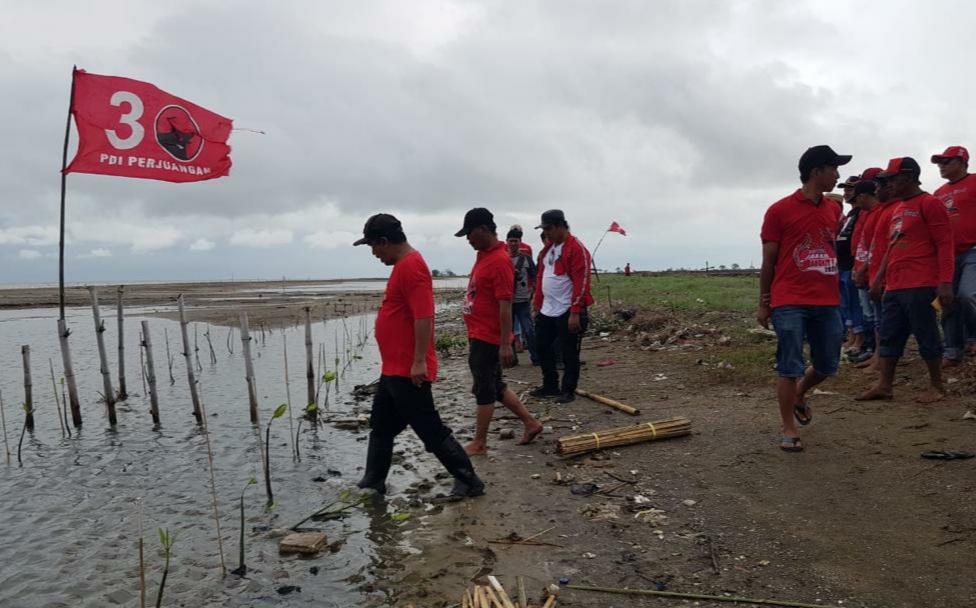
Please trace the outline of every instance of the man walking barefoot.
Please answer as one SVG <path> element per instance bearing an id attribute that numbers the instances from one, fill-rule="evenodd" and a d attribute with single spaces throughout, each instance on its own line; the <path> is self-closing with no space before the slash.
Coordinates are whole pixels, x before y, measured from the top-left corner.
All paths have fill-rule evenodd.
<path id="1" fill-rule="evenodd" d="M 856 400 L 892 399 L 895 369 L 910 335 L 914 335 L 919 346 L 919 353 L 928 368 L 931 386 L 916 399 L 923 404 L 943 399 L 941 364 L 943 351 L 934 304 L 936 297 L 943 309 L 953 305 L 953 235 L 948 213 L 941 200 L 919 188 L 920 167 L 913 158 L 893 158 L 882 176 L 888 180 L 892 196 L 900 200 L 891 211 L 888 248 L 877 277 L 872 282 L 872 297 L 883 296 L 880 336 L 880 376 L 877 382 Z"/>
<path id="2" fill-rule="evenodd" d="M 468 456 L 440 417 L 433 401 L 431 383 L 436 379 L 437 361 L 433 346 L 434 324 L 434 303 L 431 274 L 421 254 L 410 246 L 398 220 L 390 214 L 378 214 L 367 219 L 362 237 L 353 246 L 368 244 L 374 254 L 383 264 L 393 267 L 375 323 L 375 334 L 382 362 L 381 376 L 372 407 L 370 432 L 365 475 L 357 484 L 359 488 L 370 488 L 381 494 L 386 494 L 386 479 L 391 466 L 395 437 L 409 425 L 423 442 L 426 450 L 434 454 L 456 480 L 450 496 L 457 498 L 483 495 L 485 486 L 478 477 Z"/>
<path id="3" fill-rule="evenodd" d="M 498 239 L 492 212 L 483 208 L 474 208 L 465 215 L 463 226 L 454 236 L 466 237 L 470 245 L 478 252 L 471 272 L 462 310 L 466 324 L 469 341 L 469 366 L 473 380 L 472 392 L 477 404 L 475 438 L 464 448 L 467 455 L 483 455 L 487 453 L 487 434 L 494 412 L 496 402 L 500 402 L 520 419 L 524 426 L 524 433 L 519 445 L 530 443 L 543 431 L 543 425 L 531 415 L 512 390 L 507 387 L 502 377 L 502 366 L 510 367 L 515 360 L 512 345 L 512 302 L 514 290 L 514 270 L 506 245 Z"/>
<path id="4" fill-rule="evenodd" d="M 839 177 L 838 168 L 851 160 L 851 156 L 837 154 L 828 145 L 810 147 L 801 157 L 798 165 L 802 186 L 795 193 L 773 204 L 766 212 L 761 231 L 763 251 L 757 319 L 767 330 L 771 319 L 777 335 L 777 396 L 782 422 L 781 450 L 797 453 L 803 450 L 796 423 L 805 426 L 812 421 L 812 412 L 804 397 L 808 391 L 838 370 L 843 331 L 838 307 L 840 300 L 836 254 L 834 240 L 840 215 L 840 207 L 822 194 L 834 189 Z M 803 354 L 804 338 L 809 343 L 812 366 L 806 367 Z"/>

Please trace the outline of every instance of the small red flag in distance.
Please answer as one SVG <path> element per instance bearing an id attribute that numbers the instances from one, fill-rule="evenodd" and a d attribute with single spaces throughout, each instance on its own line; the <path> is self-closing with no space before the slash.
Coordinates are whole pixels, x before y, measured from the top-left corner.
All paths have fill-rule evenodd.
<path id="1" fill-rule="evenodd" d="M 126 78 L 90 74 L 81 69 L 74 72 L 74 92 L 72 108 L 80 139 L 77 154 L 64 172 L 87 173 L 178 182 L 204 181 L 228 175 L 231 167 L 230 148 L 227 143 L 233 124 L 231 120 L 183 99 L 172 95 L 148 83 Z"/>
<path id="2" fill-rule="evenodd" d="M 610 232 L 615 232 L 620 234 L 626 237 L 626 231 L 614 220 L 607 231 Z"/>

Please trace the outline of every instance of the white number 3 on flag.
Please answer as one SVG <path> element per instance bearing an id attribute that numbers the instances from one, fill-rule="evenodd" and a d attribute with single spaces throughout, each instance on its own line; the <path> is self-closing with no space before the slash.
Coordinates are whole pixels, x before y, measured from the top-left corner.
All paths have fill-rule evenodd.
<path id="1" fill-rule="evenodd" d="M 117 107 L 125 103 L 129 105 L 129 111 L 120 117 L 120 123 L 129 127 L 132 131 L 127 137 L 121 138 L 114 129 L 104 129 L 109 141 L 113 147 L 119 150 L 127 150 L 137 147 L 144 137 L 145 129 L 138 121 L 142 116 L 144 111 L 143 101 L 136 95 L 127 91 L 117 91 L 112 96 L 110 100 L 111 105 Z"/>

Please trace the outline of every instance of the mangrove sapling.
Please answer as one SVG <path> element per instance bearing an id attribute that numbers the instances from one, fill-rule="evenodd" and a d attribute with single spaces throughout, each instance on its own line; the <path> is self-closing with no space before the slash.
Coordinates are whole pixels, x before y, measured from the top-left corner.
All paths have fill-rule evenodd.
<path id="1" fill-rule="evenodd" d="M 207 341 L 208 345 L 211 365 L 216 365 L 217 361 L 214 349 L 212 343 L 210 333 L 210 326 L 208 322 L 206 332 L 203 334 Z"/>
<path id="2" fill-rule="evenodd" d="M 144 553 L 144 540 L 143 517 L 143 506 L 142 499 L 140 496 L 137 501 L 139 507 L 138 516 L 139 548 L 139 568 L 140 590 L 140 608 L 145 608 L 146 604 L 145 570 Z"/>
<path id="3" fill-rule="evenodd" d="M 26 416 L 25 421 L 20 438 L 17 451 L 18 464 L 22 466 L 21 454 L 22 444 L 25 434 L 27 430 L 28 426 L 26 418 L 32 418 L 33 414 L 33 409 L 28 407 L 29 406 L 25 403 L 23 407 Z"/>
<path id="4" fill-rule="evenodd" d="M 291 404 L 288 359 L 287 352 L 287 336 L 283 334 L 282 337 L 283 343 L 284 365 L 285 378 L 286 396 L 289 418 L 289 436 L 292 446 L 293 461 L 297 460 L 296 446 L 294 437 L 295 433 Z"/>
<path id="5" fill-rule="evenodd" d="M 293 531 L 298 531 L 302 524 L 312 519 L 320 520 L 325 520 L 338 519 L 344 516 L 345 512 L 353 508 L 367 503 L 372 497 L 370 493 L 362 493 L 353 500 L 348 500 L 351 494 L 351 490 L 344 490 L 339 496 L 337 500 L 332 502 L 313 513 L 305 517 L 297 523 L 288 528 Z M 344 506 L 337 508 L 333 508 L 341 504 Z"/>
<path id="6" fill-rule="evenodd" d="M 230 573 L 242 577 L 246 575 L 247 569 L 245 562 L 245 516 L 244 499 L 246 491 L 250 486 L 258 483 L 255 477 L 251 477 L 243 489 L 240 495 L 240 531 L 239 554 L 239 567 Z"/>
<path id="7" fill-rule="evenodd" d="M 266 489 L 268 500 L 267 506 L 270 510 L 274 504 L 273 494 L 271 482 L 270 465 L 270 429 L 274 419 L 280 418 L 288 409 L 288 404 L 282 404 L 277 407 L 268 423 L 266 428 L 265 449 L 265 469 Z"/>
<path id="8" fill-rule="evenodd" d="M 335 371 L 328 371 L 323 375 L 322 380 L 324 381 L 326 388 L 324 402 L 324 408 L 327 412 L 329 409 L 329 399 L 330 387 L 333 382 L 335 382 L 338 388 L 338 377 Z"/>
<path id="9" fill-rule="evenodd" d="M 6 462 L 8 466 L 10 463 L 10 453 L 7 432 L 5 421 L 5 417 L 2 394 L 2 390 L 0 390 L 0 421 L 2 421 L 2 425 L 4 438 L 4 444 L 6 456 Z"/>
<path id="10" fill-rule="evenodd" d="M 156 608 L 161 608 L 163 594 L 168 574 L 169 567 L 172 549 L 176 539 L 176 535 L 171 535 L 167 529 L 159 528 L 158 530 L 160 541 L 164 551 L 165 559 L 164 569 L 157 596 L 156 603 Z"/>
<path id="11" fill-rule="evenodd" d="M 300 430 L 302 421 L 307 417 L 311 418 L 312 420 L 316 420 L 317 408 L 317 403 L 309 403 L 304 409 L 304 415 L 299 418 L 297 429 L 295 436 L 293 445 L 295 446 L 295 454 L 297 461 L 301 462 L 300 451 Z"/>
<path id="12" fill-rule="evenodd" d="M 217 501 L 217 494 L 215 482 L 213 458 L 213 453 L 210 439 L 207 419 L 204 402 L 200 398 L 201 416 L 201 424 L 204 434 L 207 450 L 210 478 L 212 493 L 212 500 L 216 525 L 219 552 L 221 564 L 222 575 L 226 576 L 226 567 L 222 545 L 222 535 L 220 527 L 220 519 Z"/>

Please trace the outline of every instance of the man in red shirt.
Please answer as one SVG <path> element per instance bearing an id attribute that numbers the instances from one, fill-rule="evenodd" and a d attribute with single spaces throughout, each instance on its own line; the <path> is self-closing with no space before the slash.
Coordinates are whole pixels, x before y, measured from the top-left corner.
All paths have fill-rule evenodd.
<path id="1" fill-rule="evenodd" d="M 935 191 L 934 195 L 944 203 L 953 227 L 955 264 L 953 286 L 955 304 L 942 310 L 942 320 L 945 337 L 944 367 L 953 367 L 961 364 L 965 354 L 967 327 L 976 329 L 976 175 L 968 173 L 969 152 L 963 146 L 951 146 L 941 154 L 933 155 L 931 161 L 939 166 L 940 175 L 948 181 Z"/>
<path id="2" fill-rule="evenodd" d="M 809 390 L 837 372 L 844 330 L 838 306 L 840 302 L 835 236 L 841 213 L 840 207 L 822 194 L 834 189 L 839 177 L 838 168 L 851 160 L 851 156 L 838 154 L 825 144 L 807 149 L 801 157 L 798 165 L 802 186 L 795 193 L 771 205 L 765 215 L 761 231 L 763 251 L 757 319 L 767 330 L 771 320 L 777 335 L 777 396 L 782 422 L 782 436 L 780 448 L 785 451 L 796 452 L 804 450 L 794 420 L 805 426 L 812 421 L 812 412 L 804 397 Z M 806 366 L 803 354 L 804 337 L 810 345 L 811 366 Z"/>
<path id="3" fill-rule="evenodd" d="M 520 445 L 530 443 L 543 431 L 543 425 L 531 415 L 513 391 L 508 388 L 502 377 L 502 366 L 510 367 L 514 362 L 514 352 L 512 346 L 512 302 L 514 291 L 514 269 L 505 244 L 498 239 L 492 212 L 483 208 L 474 208 L 465 215 L 463 226 L 454 236 L 466 237 L 470 245 L 478 252 L 470 277 L 462 309 L 469 340 L 469 366 L 473 379 L 472 391 L 477 403 L 475 438 L 464 448 L 468 455 L 487 455 L 487 434 L 494 412 L 496 402 L 500 402 L 523 422 L 524 432 Z"/>
<path id="4" fill-rule="evenodd" d="M 883 283 L 882 317 L 880 331 L 880 377 L 874 386 L 856 399 L 861 400 L 891 399 L 896 366 L 910 335 L 914 335 L 919 346 L 919 354 L 925 361 L 930 375 L 930 387 L 917 398 L 920 403 L 931 403 L 943 397 L 940 361 L 943 351 L 934 302 L 936 297 L 943 308 L 952 305 L 953 253 L 953 235 L 948 213 L 941 200 L 919 189 L 920 166 L 913 158 L 892 158 L 882 176 L 888 180 L 892 196 L 898 199 L 890 215 L 888 249 L 877 276 L 872 280 L 872 297 L 880 295 Z"/>
<path id="5" fill-rule="evenodd" d="M 434 302 L 431 274 L 421 254 L 410 246 L 398 220 L 390 214 L 378 214 L 367 219 L 362 237 L 353 246 L 368 244 L 374 256 L 387 266 L 393 266 L 375 324 L 375 334 L 382 362 L 381 376 L 372 407 L 370 433 L 365 474 L 357 485 L 385 494 L 387 476 L 391 465 L 395 437 L 409 425 L 423 442 L 426 450 L 434 454 L 456 480 L 450 495 L 456 499 L 484 494 L 484 484 L 478 477 L 468 456 L 440 417 L 433 401 L 431 383 L 436 380 L 437 361 L 434 349 Z"/>
<path id="6" fill-rule="evenodd" d="M 557 209 L 544 212 L 539 225 L 548 241 L 541 253 L 533 302 L 533 315 L 536 321 L 536 337 L 543 378 L 542 386 L 529 392 L 534 397 L 556 397 L 556 403 L 566 403 L 574 400 L 580 373 L 580 353 L 582 337 L 588 325 L 588 307 L 593 304 L 590 287 L 592 259 L 587 249 L 570 231 L 563 211 Z M 560 388 L 554 346 L 557 339 L 561 348 L 564 371 Z"/>

